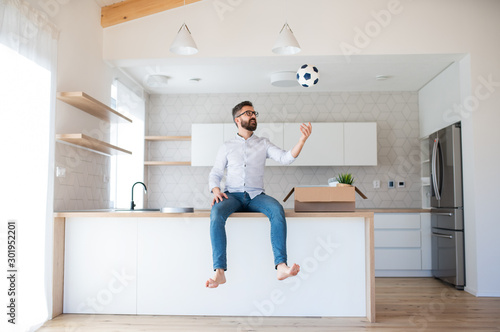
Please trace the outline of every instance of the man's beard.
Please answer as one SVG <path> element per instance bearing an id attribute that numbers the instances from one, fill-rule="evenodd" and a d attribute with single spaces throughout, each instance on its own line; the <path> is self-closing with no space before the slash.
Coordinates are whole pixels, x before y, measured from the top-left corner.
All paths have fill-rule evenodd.
<path id="1" fill-rule="evenodd" d="M 257 123 L 256 119 L 251 119 L 247 121 L 242 121 L 241 123 L 241 127 L 249 131 L 255 131 L 257 127 Z"/>

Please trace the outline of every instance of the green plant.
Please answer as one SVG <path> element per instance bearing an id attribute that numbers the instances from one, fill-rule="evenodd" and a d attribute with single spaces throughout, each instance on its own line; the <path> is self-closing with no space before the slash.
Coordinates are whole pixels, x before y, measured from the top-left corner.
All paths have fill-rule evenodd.
<path id="1" fill-rule="evenodd" d="M 342 183 L 352 185 L 352 184 L 354 181 L 354 177 L 349 173 L 340 173 L 336 178 L 336 180 L 340 183 Z"/>

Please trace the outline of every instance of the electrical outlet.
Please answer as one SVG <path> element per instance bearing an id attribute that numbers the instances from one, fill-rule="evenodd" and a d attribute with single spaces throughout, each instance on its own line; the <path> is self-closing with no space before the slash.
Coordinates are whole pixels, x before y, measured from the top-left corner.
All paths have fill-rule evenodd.
<path id="1" fill-rule="evenodd" d="M 395 182 L 393 180 L 389 180 L 388 183 L 388 188 L 395 188 Z"/>
<path id="2" fill-rule="evenodd" d="M 398 187 L 401 188 L 405 187 L 405 181 L 398 181 Z"/>
<path id="3" fill-rule="evenodd" d="M 65 177 L 66 175 L 66 169 L 63 167 L 56 167 L 56 177 Z"/>
<path id="4" fill-rule="evenodd" d="M 373 188 L 377 189 L 380 188 L 380 180 L 374 180 L 373 183 Z"/>

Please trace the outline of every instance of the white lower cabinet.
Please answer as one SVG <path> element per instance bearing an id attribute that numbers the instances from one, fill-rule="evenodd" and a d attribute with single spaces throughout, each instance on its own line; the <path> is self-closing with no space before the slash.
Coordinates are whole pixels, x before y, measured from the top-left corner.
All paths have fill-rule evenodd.
<path id="1" fill-rule="evenodd" d="M 375 272 L 376 276 L 396 277 L 413 276 L 431 276 L 430 237 L 430 217 L 428 213 L 375 213 L 374 225 L 375 259 Z"/>
<path id="2" fill-rule="evenodd" d="M 418 248 L 400 248 L 396 250 L 392 249 L 378 248 L 375 251 L 375 260 L 376 276 L 382 276 L 376 271 L 398 270 L 396 271 L 415 270 L 421 270 L 421 250 Z M 398 273 L 394 272 L 396 274 L 393 276 L 403 276 Z M 389 275 L 382 275 L 385 276 L 391 276 Z"/>

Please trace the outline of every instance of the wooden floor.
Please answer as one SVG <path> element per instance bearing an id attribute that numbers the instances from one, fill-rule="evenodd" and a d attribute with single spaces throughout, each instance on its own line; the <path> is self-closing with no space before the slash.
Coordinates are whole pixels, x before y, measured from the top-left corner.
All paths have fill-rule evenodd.
<path id="1" fill-rule="evenodd" d="M 260 331 L 286 332 L 295 331 L 317 332 L 322 331 L 425 331 L 429 332 L 456 331 L 500 331 L 500 298 L 477 298 L 463 291 L 459 291 L 432 278 L 376 278 L 376 308 L 377 320 L 374 324 L 362 319 L 344 318 L 323 318 L 253 317 L 217 317 L 195 316 L 147 316 L 125 315 L 85 315 L 65 314 L 47 322 L 38 332 L 72 331 L 207 331 L 219 332 Z"/>

